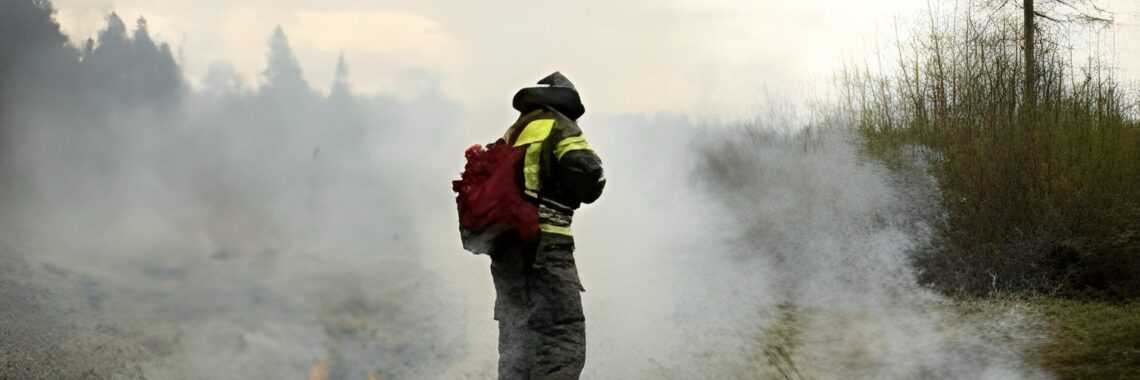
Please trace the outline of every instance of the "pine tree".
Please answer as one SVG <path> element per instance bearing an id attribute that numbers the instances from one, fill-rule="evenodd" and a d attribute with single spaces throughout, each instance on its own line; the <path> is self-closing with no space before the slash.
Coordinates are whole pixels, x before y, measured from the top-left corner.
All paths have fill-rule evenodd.
<path id="1" fill-rule="evenodd" d="M 265 81 L 262 87 L 263 92 L 290 94 L 298 94 L 307 93 L 311 90 L 303 76 L 301 68 L 290 46 L 287 38 L 281 26 L 277 26 L 268 44 L 267 61 L 267 66 L 263 73 Z"/>
<path id="2" fill-rule="evenodd" d="M 335 76 L 330 93 L 330 99 L 335 101 L 343 99 L 347 99 L 351 98 L 351 88 L 347 78 L 348 78 L 348 68 L 343 51 L 339 56 L 337 64 Z"/>

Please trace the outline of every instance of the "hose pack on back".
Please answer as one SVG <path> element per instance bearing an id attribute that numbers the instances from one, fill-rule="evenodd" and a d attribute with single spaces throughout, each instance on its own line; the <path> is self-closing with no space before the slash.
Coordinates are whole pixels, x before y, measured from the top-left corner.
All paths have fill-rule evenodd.
<path id="1" fill-rule="evenodd" d="M 459 217 L 459 227 L 464 249 L 476 254 L 490 254 L 492 243 L 499 236 L 506 233 L 516 233 L 523 241 L 536 241 L 539 233 L 539 221 L 537 209 L 533 204 L 523 199 L 520 194 L 519 172 L 526 147 L 512 147 L 500 139 L 485 146 L 475 144 L 465 151 L 467 162 L 459 180 L 452 181 L 452 188 L 457 194 L 456 200 Z"/>

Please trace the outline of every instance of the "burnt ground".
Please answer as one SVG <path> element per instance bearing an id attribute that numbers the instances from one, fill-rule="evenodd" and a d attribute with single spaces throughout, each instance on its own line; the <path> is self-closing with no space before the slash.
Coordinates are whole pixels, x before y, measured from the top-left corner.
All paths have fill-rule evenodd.
<path id="1" fill-rule="evenodd" d="M 90 318 L 101 306 L 96 298 L 84 299 L 82 285 L 88 281 L 49 266 L 32 266 L 11 247 L 0 247 L 0 306 L 0 363 L 0 379 L 8 380 L 39 379 L 99 379 L 112 378 L 137 379 L 145 378 L 139 363 L 171 353 L 171 342 L 176 336 L 149 334 L 124 324 Z"/>
<path id="2" fill-rule="evenodd" d="M 28 258 L 11 245 L 0 246 L 0 380 L 71 379 L 258 379 L 305 378 L 316 362 L 327 362 L 329 378 L 363 379 L 373 373 L 383 378 L 433 378 L 447 367 L 439 365 L 456 355 L 458 337 L 434 334 L 440 320 L 433 316 L 431 302 L 409 302 L 409 297 L 430 297 L 429 277 L 412 269 L 414 265 L 391 260 L 387 268 L 374 266 L 375 278 L 358 275 L 337 265 L 319 265 L 294 257 L 286 261 L 272 254 L 200 254 L 177 260 L 157 256 L 153 259 L 134 258 L 105 266 L 61 266 Z"/>

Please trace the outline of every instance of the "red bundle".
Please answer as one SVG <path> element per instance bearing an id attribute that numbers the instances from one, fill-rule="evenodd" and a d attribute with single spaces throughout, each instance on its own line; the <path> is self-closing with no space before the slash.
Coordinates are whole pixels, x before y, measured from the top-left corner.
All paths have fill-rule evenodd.
<path id="1" fill-rule="evenodd" d="M 537 239 L 539 231 L 538 215 L 535 206 L 521 197 L 517 174 L 520 169 L 524 149 L 511 147 L 500 139 L 485 148 L 477 144 L 467 149 L 465 153 L 467 162 L 460 180 L 452 182 L 452 190 L 458 193 L 456 199 L 459 216 L 459 223 L 465 249 L 477 253 L 488 253 L 491 241 L 502 233 L 515 230 L 524 241 L 533 241 Z"/>

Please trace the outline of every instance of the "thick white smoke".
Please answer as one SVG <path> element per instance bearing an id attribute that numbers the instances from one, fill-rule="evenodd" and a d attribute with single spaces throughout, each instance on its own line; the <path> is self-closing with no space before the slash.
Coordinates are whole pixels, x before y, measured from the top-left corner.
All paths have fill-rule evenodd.
<path id="1" fill-rule="evenodd" d="M 311 91 L 281 31 L 271 38 L 263 86 L 250 90 L 232 84 L 246 82 L 219 63 L 201 90 L 185 88 L 167 47 L 150 40 L 142 21 L 130 32 L 115 18 L 88 49 L 69 50 L 45 14 L 26 6 L 5 4 L 4 26 L 39 39 L 18 40 L 5 30 L 0 41 L 17 59 L 0 61 L 0 172 L 6 180 L 0 186 L 0 378 L 302 379 L 321 361 L 332 379 L 363 379 L 371 372 L 390 378 L 493 378 L 497 343 L 492 313 L 493 291 L 486 257 L 469 255 L 460 248 L 449 181 L 457 177 L 465 145 L 495 138 L 499 126 L 471 125 L 470 114 L 434 91 L 411 101 L 352 94 L 345 67 L 328 97 Z M 586 115 L 581 126 L 605 162 L 609 186 L 600 201 L 579 211 L 575 227 L 588 326 L 587 378 L 1044 378 L 1021 358 L 1022 347 L 994 337 L 1031 337 L 1036 319 L 1014 310 L 965 318 L 916 283 L 907 256 L 930 241 L 928 224 L 938 216 L 932 185 L 922 178 L 896 175 L 859 154 L 856 143 L 841 132 L 805 134 L 696 125 L 681 117 Z M 791 118 L 766 120 L 781 127 Z M 505 110 L 502 129 L 512 121 Z"/>
<path id="2" fill-rule="evenodd" d="M 791 132 L 759 124 L 740 128 L 698 127 L 662 118 L 656 120 L 617 120 L 589 129 L 605 148 L 611 183 L 607 199 L 581 217 L 579 253 L 587 294 L 591 362 L 586 373 L 595 377 L 641 378 L 942 379 L 1006 379 L 1050 377 L 1021 356 L 1042 331 L 1034 315 L 1024 310 L 994 310 L 966 317 L 949 301 L 917 285 L 909 255 L 930 243 L 932 223 L 940 216 L 935 185 L 921 173 L 894 173 L 859 152 L 857 138 L 839 130 Z"/>
<path id="3" fill-rule="evenodd" d="M 577 260 L 586 291 L 588 358 L 584 378 L 671 379 L 776 378 L 789 379 L 1037 379 L 1050 377 L 1022 355 L 1043 338 L 1043 326 L 1031 311 L 1014 308 L 968 312 L 917 284 L 909 255 L 931 244 L 932 225 L 940 215 L 935 184 L 920 171 L 895 173 L 859 152 L 857 137 L 837 129 L 795 131 L 760 124 L 743 127 L 696 125 L 682 117 L 596 116 L 582 118 L 582 128 L 605 162 L 609 184 L 603 198 L 576 214 Z M 483 257 L 472 260 L 448 260 L 450 278 L 467 277 L 469 282 L 462 294 L 475 297 L 467 321 L 472 350 L 460 368 L 492 370 L 495 358 L 494 324 L 487 320 L 492 297 Z M 440 234 L 451 234 L 450 224 L 440 224 Z"/>

